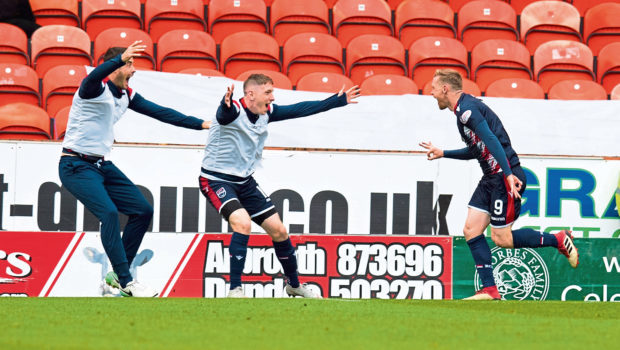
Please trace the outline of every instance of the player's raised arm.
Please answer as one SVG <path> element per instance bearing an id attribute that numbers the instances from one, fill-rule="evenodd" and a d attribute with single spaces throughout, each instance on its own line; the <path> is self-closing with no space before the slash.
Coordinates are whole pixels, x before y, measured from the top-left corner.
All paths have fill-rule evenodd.
<path id="1" fill-rule="evenodd" d="M 441 158 L 444 156 L 444 151 L 435 146 L 429 141 L 425 142 L 424 141 L 419 143 L 419 145 L 427 150 L 426 154 L 428 160 L 433 160 Z"/>
<path id="2" fill-rule="evenodd" d="M 279 121 L 303 117 L 327 111 L 334 108 L 345 106 L 350 103 L 357 103 L 356 99 L 360 96 L 360 91 L 358 86 L 353 86 L 345 92 L 344 87 L 337 93 L 324 100 L 316 101 L 307 101 L 285 106 L 279 105 L 274 105 L 273 111 L 270 116 L 269 122 Z"/>
<path id="3" fill-rule="evenodd" d="M 340 96 L 344 93 L 347 95 L 347 103 L 349 104 L 353 103 L 357 103 L 359 102 L 355 100 L 360 96 L 360 90 L 359 86 L 356 85 L 350 88 L 345 92 L 344 92 L 345 86 L 344 84 L 342 88 L 337 95 Z"/>
<path id="4" fill-rule="evenodd" d="M 227 90 L 217 110 L 216 115 L 217 120 L 220 125 L 226 125 L 232 122 L 238 117 L 239 113 L 233 106 L 233 100 L 234 84 L 230 85 L 232 86 L 227 87 Z"/>

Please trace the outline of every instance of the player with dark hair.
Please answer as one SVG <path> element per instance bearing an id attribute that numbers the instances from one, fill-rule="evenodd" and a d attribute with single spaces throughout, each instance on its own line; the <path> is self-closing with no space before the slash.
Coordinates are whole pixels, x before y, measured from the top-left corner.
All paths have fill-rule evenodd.
<path id="1" fill-rule="evenodd" d="M 129 269 L 152 219 L 153 209 L 135 185 L 110 161 L 103 159 L 109 152 L 114 141 L 113 126 L 123 115 L 128 108 L 161 121 L 178 126 L 199 130 L 209 128 L 209 123 L 194 117 L 187 116 L 172 109 L 160 106 L 147 100 L 129 88 L 128 83 L 135 72 L 133 57 L 139 57 L 146 47 L 138 41 L 126 48 L 110 48 L 104 55 L 104 62 L 92 71 L 83 81 L 74 96 L 70 112 L 59 165 L 59 174 L 62 184 L 70 192 L 101 221 L 101 238 L 104 249 L 114 269 L 105 278 L 106 284 L 119 289 L 122 295 L 138 297 L 153 297 L 158 294 L 155 290 L 133 280 Z M 118 211 L 127 214 L 129 218 L 121 239 Z"/>
<path id="2" fill-rule="evenodd" d="M 273 104 L 273 80 L 264 74 L 252 74 L 244 83 L 244 96 L 238 100 L 233 100 L 234 85 L 230 86 L 221 102 L 211 126 L 205 150 L 199 181 L 200 189 L 210 202 L 229 223 L 233 230 L 230 246 L 230 290 L 227 297 L 245 297 L 241 282 L 241 275 L 244 267 L 252 220 L 259 225 L 271 236 L 277 257 L 282 265 L 287 281 L 285 289 L 288 295 L 315 298 L 322 297 L 303 284 L 299 284 L 296 255 L 287 232 L 269 197 L 259 187 L 252 175 L 261 160 L 264 146 L 268 133 L 268 123 L 302 117 L 322 112 L 351 103 L 359 96 L 359 89 L 356 85 L 344 92 L 344 88 L 338 93 L 322 101 L 310 101 L 284 106 Z"/>
<path id="3" fill-rule="evenodd" d="M 555 234 L 544 233 L 528 228 L 512 230 L 512 225 L 519 215 L 521 206 L 521 194 L 525 191 L 526 178 L 518 157 L 512 146 L 508 135 L 497 115 L 480 100 L 462 91 L 462 78 L 458 72 L 448 69 L 436 70 L 432 83 L 432 94 L 441 110 L 448 108 L 455 113 L 459 132 L 467 147 L 462 149 L 442 151 L 430 142 L 419 143 L 423 148 L 427 149 L 427 159 L 432 160 L 443 157 L 464 160 L 477 159 L 484 174 L 470 200 L 467 218 L 463 232 L 473 256 L 483 287 L 467 300 L 483 300 L 502 299 L 494 281 L 491 252 L 483 233 L 489 224 L 491 225 L 491 238 L 496 245 L 503 248 L 528 248 L 555 247 L 566 257 L 573 268 L 577 268 L 579 256 L 570 231 L 565 230 Z"/>

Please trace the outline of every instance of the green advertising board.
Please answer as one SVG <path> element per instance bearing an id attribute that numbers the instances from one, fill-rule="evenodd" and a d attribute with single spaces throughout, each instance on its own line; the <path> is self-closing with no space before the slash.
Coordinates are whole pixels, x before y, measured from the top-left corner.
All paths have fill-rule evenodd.
<path id="1" fill-rule="evenodd" d="M 497 286 L 504 299 L 509 300 L 555 300 L 620 301 L 620 239 L 604 238 L 574 239 L 580 254 L 580 263 L 576 269 L 571 268 L 566 258 L 558 252 L 556 248 L 548 248 L 532 249 L 528 248 L 512 249 L 505 249 L 495 246 L 491 239 L 487 238 L 492 254 L 493 272 Z M 481 287 L 480 280 L 476 272 L 470 251 L 463 237 L 455 237 L 453 243 L 453 299 L 460 299 L 470 296 Z"/>

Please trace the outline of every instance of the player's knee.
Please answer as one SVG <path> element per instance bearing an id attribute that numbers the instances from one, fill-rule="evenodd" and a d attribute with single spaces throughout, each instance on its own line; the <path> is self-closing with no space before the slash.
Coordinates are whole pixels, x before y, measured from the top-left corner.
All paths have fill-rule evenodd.
<path id="1" fill-rule="evenodd" d="M 249 217 L 239 217 L 231 216 L 229 222 L 234 232 L 245 233 L 250 233 L 251 229 L 251 221 Z"/>
<path id="2" fill-rule="evenodd" d="M 477 236 L 480 232 L 476 232 L 478 231 L 472 226 L 467 224 L 466 223 L 463 229 L 464 237 L 465 235 L 466 239 L 469 239 L 469 237 Z"/>
<path id="3" fill-rule="evenodd" d="M 147 204 L 143 205 L 138 214 L 140 217 L 146 220 L 151 220 L 153 216 L 154 211 L 152 206 L 150 204 L 146 203 Z"/>
<path id="4" fill-rule="evenodd" d="M 101 223 L 113 223 L 120 220 L 119 219 L 118 210 L 115 208 L 109 208 L 102 212 L 100 219 Z"/>
<path id="5" fill-rule="evenodd" d="M 288 238 L 288 234 L 286 229 L 284 225 L 279 225 L 271 232 L 271 236 L 274 241 L 282 241 L 287 239 Z"/>

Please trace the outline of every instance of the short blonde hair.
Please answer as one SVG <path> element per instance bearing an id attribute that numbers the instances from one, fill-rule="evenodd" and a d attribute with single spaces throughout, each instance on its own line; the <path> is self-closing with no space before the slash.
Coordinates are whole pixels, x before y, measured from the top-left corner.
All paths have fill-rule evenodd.
<path id="1" fill-rule="evenodd" d="M 243 86 L 244 92 L 245 94 L 247 91 L 248 86 L 257 85 L 259 86 L 262 85 L 269 83 L 273 85 L 273 81 L 269 76 L 262 74 L 251 74 L 245 81 Z"/>
<path id="2" fill-rule="evenodd" d="M 449 85 L 454 91 L 462 90 L 462 78 L 459 72 L 451 69 L 439 69 L 435 72 L 434 76 L 439 78 L 439 80 L 441 83 Z"/>

